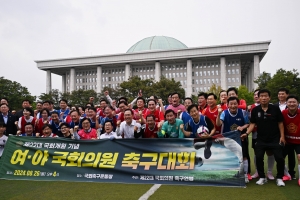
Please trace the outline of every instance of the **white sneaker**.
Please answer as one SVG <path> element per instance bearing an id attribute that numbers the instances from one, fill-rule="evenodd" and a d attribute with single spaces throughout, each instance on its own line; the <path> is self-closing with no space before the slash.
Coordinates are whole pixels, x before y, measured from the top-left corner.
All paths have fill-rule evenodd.
<path id="1" fill-rule="evenodd" d="M 258 185 L 262 185 L 266 183 L 267 183 L 267 179 L 265 178 L 261 178 L 255 183 Z"/>
<path id="2" fill-rule="evenodd" d="M 276 180 L 277 186 L 285 186 L 285 184 L 282 179 L 278 179 Z"/>
<path id="3" fill-rule="evenodd" d="M 272 172 L 268 172 L 267 174 L 267 178 L 270 180 L 274 180 L 275 179 L 273 175 L 272 176 Z"/>
<path id="4" fill-rule="evenodd" d="M 245 174 L 245 183 L 249 183 L 248 174 Z"/>

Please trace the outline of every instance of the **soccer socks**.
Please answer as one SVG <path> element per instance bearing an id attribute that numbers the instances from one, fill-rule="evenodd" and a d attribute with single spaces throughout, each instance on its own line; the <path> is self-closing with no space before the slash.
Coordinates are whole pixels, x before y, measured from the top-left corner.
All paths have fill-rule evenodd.
<path id="1" fill-rule="evenodd" d="M 245 175 L 246 174 L 248 173 L 248 160 L 243 160 L 243 166 Z"/>
<path id="2" fill-rule="evenodd" d="M 300 180 L 300 165 L 298 165 L 298 168 L 299 178 Z"/>
<path id="3" fill-rule="evenodd" d="M 268 172 L 272 173 L 275 161 L 274 155 L 270 156 L 268 156 Z"/>

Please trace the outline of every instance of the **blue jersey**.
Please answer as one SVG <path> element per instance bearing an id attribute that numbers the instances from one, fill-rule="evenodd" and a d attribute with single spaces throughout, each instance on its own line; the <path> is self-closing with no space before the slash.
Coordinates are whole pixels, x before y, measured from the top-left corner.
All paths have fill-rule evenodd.
<path id="1" fill-rule="evenodd" d="M 200 119 L 198 123 L 195 123 L 193 119 L 191 118 L 185 126 L 186 131 L 190 131 L 192 132 L 190 136 L 190 138 L 196 138 L 197 130 L 200 126 L 205 126 L 210 130 L 208 131 L 212 131 L 209 129 L 212 127 L 208 127 L 207 123 L 205 119 L 205 116 L 204 115 L 200 115 Z"/>
<path id="2" fill-rule="evenodd" d="M 63 118 L 64 120 L 70 112 L 70 111 L 71 110 L 67 109 L 64 111 L 60 109 L 61 110 L 56 110 L 57 113 L 58 111 L 58 115 L 60 119 L 60 113 L 64 113 Z"/>
<path id="3" fill-rule="evenodd" d="M 183 113 L 182 111 L 181 119 L 185 125 L 191 118 L 191 116 L 186 112 L 188 111 L 184 111 Z"/>
<path id="4" fill-rule="evenodd" d="M 241 109 L 238 109 L 237 113 L 234 115 L 229 112 L 229 109 L 226 110 L 221 113 L 220 119 L 223 121 L 222 132 L 223 133 L 233 131 L 235 131 L 238 126 L 244 126 L 244 125 L 249 123 L 249 121 L 247 113 Z"/>

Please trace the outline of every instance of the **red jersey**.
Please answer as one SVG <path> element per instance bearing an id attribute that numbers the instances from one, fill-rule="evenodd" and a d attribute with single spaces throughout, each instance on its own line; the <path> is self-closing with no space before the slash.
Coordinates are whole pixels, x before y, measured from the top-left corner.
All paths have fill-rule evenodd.
<path id="1" fill-rule="evenodd" d="M 284 128 L 285 138 L 288 143 L 295 144 L 300 144 L 300 109 L 298 109 L 296 114 L 295 116 L 291 116 L 288 114 L 288 110 L 283 110 L 282 113 L 284 118 L 283 125 L 284 123 Z"/>
<path id="2" fill-rule="evenodd" d="M 221 104 L 220 105 L 223 111 L 228 109 L 227 104 L 223 103 Z"/>
<path id="3" fill-rule="evenodd" d="M 216 120 L 218 115 L 218 108 L 216 107 L 211 111 L 210 107 L 207 107 L 207 108 L 203 110 L 202 114 L 206 116 L 211 120 L 214 125 L 214 126 L 216 129 L 215 135 L 216 134 L 220 134 L 221 132 L 221 126 L 217 126 L 216 124 Z"/>
<path id="4" fill-rule="evenodd" d="M 91 131 L 86 133 L 83 129 L 82 129 L 78 131 L 78 135 L 80 136 L 80 139 L 84 140 L 97 139 L 98 135 L 97 137 L 97 133 L 96 129 L 91 128 Z"/>
<path id="5" fill-rule="evenodd" d="M 134 117 L 132 117 L 136 120 L 141 122 L 140 119 L 139 113 L 139 109 L 135 109 L 134 112 Z M 143 117 L 146 113 L 148 109 L 146 108 L 145 107 L 142 111 L 142 115 Z"/>
<path id="6" fill-rule="evenodd" d="M 36 127 L 35 128 L 35 132 L 37 133 L 41 133 L 42 135 L 43 130 L 42 132 L 42 128 L 44 125 L 44 121 L 41 117 L 41 119 L 39 119 Z M 47 119 L 48 124 L 47 122 L 48 125 L 51 119 L 50 117 L 48 121 Z"/>
<path id="7" fill-rule="evenodd" d="M 158 138 L 157 134 L 158 130 L 157 123 L 156 123 L 154 128 L 153 130 L 149 129 L 148 125 L 146 123 L 146 126 L 144 132 L 143 138 Z"/>
<path id="8" fill-rule="evenodd" d="M 97 110 L 97 114 L 103 118 L 106 117 L 106 116 L 103 109 L 99 108 Z"/>
<path id="9" fill-rule="evenodd" d="M 21 119 L 21 125 L 20 123 L 21 126 L 20 127 L 21 133 L 25 133 L 25 124 L 27 123 L 24 116 L 22 116 Z M 33 127 L 35 127 L 36 119 L 37 118 L 33 117 L 31 122 L 29 123 L 31 123 Z"/>
<path id="10" fill-rule="evenodd" d="M 163 120 L 164 120 L 164 115 L 161 111 L 157 110 L 156 110 L 153 112 L 151 112 L 148 108 L 146 112 L 143 116 L 146 120 L 147 115 L 154 115 L 155 117 L 155 122 L 159 122 Z"/>
<path id="11" fill-rule="evenodd" d="M 247 105 L 245 100 L 244 99 L 240 99 L 239 102 L 238 108 L 245 110 L 246 110 Z"/>

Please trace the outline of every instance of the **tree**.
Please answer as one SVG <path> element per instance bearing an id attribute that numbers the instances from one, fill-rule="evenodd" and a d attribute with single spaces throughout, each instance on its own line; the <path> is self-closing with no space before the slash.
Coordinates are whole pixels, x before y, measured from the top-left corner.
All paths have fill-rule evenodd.
<path id="1" fill-rule="evenodd" d="M 208 93 L 215 93 L 213 94 L 217 95 L 218 98 L 218 102 L 220 100 L 219 97 L 219 95 L 222 90 L 221 86 L 217 86 L 213 83 L 212 85 L 207 92 Z"/>
<path id="2" fill-rule="evenodd" d="M 238 95 L 239 99 L 243 99 L 246 100 L 247 105 L 250 105 L 254 103 L 253 94 L 252 92 L 249 92 L 247 87 L 243 85 L 241 85 L 238 89 Z"/>
<path id="3" fill-rule="evenodd" d="M 70 101 L 69 103 L 73 105 L 86 105 L 89 101 L 89 97 L 97 97 L 97 93 L 93 90 L 88 90 L 78 89 L 80 90 L 76 90 L 71 93 L 70 97 Z"/>
<path id="4" fill-rule="evenodd" d="M 179 81 L 175 81 L 172 77 L 172 79 L 168 79 L 163 76 L 161 76 L 161 78 L 159 82 L 154 83 L 151 87 L 151 94 L 148 95 L 149 98 L 151 95 L 155 95 L 161 98 L 167 102 L 168 96 L 170 93 L 177 92 L 180 94 L 181 98 L 184 98 L 185 96 L 185 90 L 181 87 L 181 83 Z"/>
<path id="5" fill-rule="evenodd" d="M 61 98 L 61 94 L 59 90 L 57 89 L 53 89 L 48 93 L 50 94 L 44 93 L 43 93 L 38 97 L 41 101 L 45 101 L 48 100 L 52 101 L 55 107 L 58 107 L 59 106 L 59 102 Z"/>
<path id="6" fill-rule="evenodd" d="M 272 78 L 270 73 L 264 72 L 255 80 L 254 79 L 254 83 L 258 84 L 258 88 L 262 89 L 267 87 L 268 82 L 272 79 L 270 78 Z"/>
<path id="7" fill-rule="evenodd" d="M 22 101 L 26 99 L 32 102 L 34 102 L 36 98 L 36 97 L 31 95 L 31 94 L 26 87 L 23 87 L 20 83 L 3 78 L 5 77 L 0 77 L 0 89 L 1 87 L 0 93 L 0 97 L 2 98 L 4 97 L 8 99 L 10 108 L 11 110 L 13 109 L 18 110 L 22 108 Z"/>

